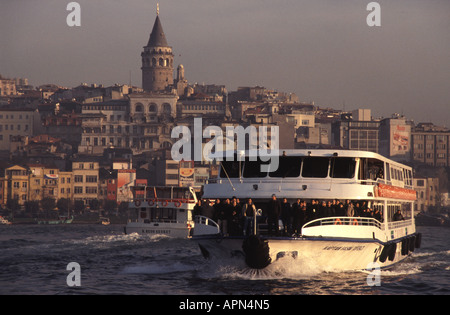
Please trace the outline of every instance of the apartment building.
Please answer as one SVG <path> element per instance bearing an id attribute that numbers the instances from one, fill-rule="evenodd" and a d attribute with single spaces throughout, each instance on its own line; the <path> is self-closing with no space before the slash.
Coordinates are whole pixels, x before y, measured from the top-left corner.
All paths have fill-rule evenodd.
<path id="1" fill-rule="evenodd" d="M 36 130 L 40 128 L 40 117 L 38 112 L 32 109 L 27 109 L 23 108 L 19 109 L 8 108 L 10 109 L 0 108 L 0 151 L 2 150 L 9 151 L 10 149 L 12 139 L 17 136 L 32 136 Z"/>
<path id="2" fill-rule="evenodd" d="M 414 178 L 413 186 L 417 193 L 417 200 L 415 204 L 415 213 L 424 212 L 428 211 L 429 207 L 435 207 L 440 205 L 439 184 L 439 178 Z"/>
<path id="3" fill-rule="evenodd" d="M 13 167 L 6 168 L 5 172 L 5 176 L 7 183 L 7 189 L 6 200 L 13 199 L 17 200 L 19 205 L 24 205 L 28 199 L 29 191 L 29 182 L 28 169 L 24 167 L 17 165 L 11 166 Z"/>
<path id="4" fill-rule="evenodd" d="M 450 167 L 450 129 L 443 127 L 436 126 L 431 123 L 419 123 L 414 129 L 411 134 L 412 142 L 412 152 L 411 156 L 413 161 L 423 163 L 431 166 L 442 167 Z"/>
<path id="5" fill-rule="evenodd" d="M 88 157 L 82 158 L 75 159 L 72 163 L 73 189 L 73 200 L 81 200 L 86 204 L 84 205 L 89 205 L 90 201 L 98 198 L 99 167 L 99 162 L 92 158 Z"/>

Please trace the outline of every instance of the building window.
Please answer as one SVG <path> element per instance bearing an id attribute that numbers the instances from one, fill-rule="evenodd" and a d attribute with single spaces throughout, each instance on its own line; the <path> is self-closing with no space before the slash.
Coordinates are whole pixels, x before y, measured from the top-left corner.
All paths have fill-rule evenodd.
<path id="1" fill-rule="evenodd" d="M 77 183 L 82 183 L 83 181 L 83 175 L 75 175 L 74 178 L 74 182 Z"/>
<path id="2" fill-rule="evenodd" d="M 97 187 L 86 187 L 86 194 L 97 194 Z"/>
<path id="3" fill-rule="evenodd" d="M 97 181 L 97 176 L 86 176 L 86 182 L 89 183 L 96 183 Z"/>

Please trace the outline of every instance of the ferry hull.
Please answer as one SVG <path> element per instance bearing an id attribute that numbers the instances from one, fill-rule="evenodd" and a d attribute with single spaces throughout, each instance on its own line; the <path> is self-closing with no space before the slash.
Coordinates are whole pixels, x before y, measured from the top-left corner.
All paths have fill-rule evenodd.
<path id="1" fill-rule="evenodd" d="M 373 268 L 373 263 L 377 263 L 376 267 L 387 268 L 403 260 L 409 255 L 410 251 L 402 250 L 402 245 L 401 240 L 384 244 L 372 239 L 332 239 L 310 238 L 274 238 L 261 239 L 267 242 L 270 259 L 269 264 L 274 262 L 284 257 L 289 256 L 298 261 L 300 266 L 304 263 L 315 266 L 318 270 L 330 272 L 367 270 Z M 209 238 L 197 239 L 201 250 L 205 258 L 221 260 L 238 257 L 247 263 L 247 254 L 243 246 L 245 238 L 239 237 L 234 237 L 222 238 L 218 236 Z M 397 244 L 395 251 L 395 255 L 391 252 L 389 257 L 384 257 L 383 249 L 392 244 Z"/>

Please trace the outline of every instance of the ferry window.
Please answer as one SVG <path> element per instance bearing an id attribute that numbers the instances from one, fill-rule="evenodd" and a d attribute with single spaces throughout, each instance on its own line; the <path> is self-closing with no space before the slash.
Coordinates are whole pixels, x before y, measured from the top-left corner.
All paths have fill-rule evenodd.
<path id="1" fill-rule="evenodd" d="M 360 164 L 360 168 L 359 179 L 366 180 L 371 180 L 375 181 L 379 178 L 384 180 L 384 162 L 380 160 L 368 158 L 362 158 Z"/>
<path id="2" fill-rule="evenodd" d="M 280 177 L 284 178 L 288 177 L 290 178 L 299 177 L 300 175 L 301 166 L 302 162 L 302 158 L 301 157 L 293 156 L 280 156 L 279 159 L 279 165 L 277 170 L 273 172 L 270 172 L 269 176 L 272 177 Z"/>
<path id="3" fill-rule="evenodd" d="M 235 161 L 222 161 L 221 165 L 220 176 L 222 178 L 228 178 L 226 177 L 233 178 L 238 178 L 239 176 L 239 169 L 240 171 L 239 164 L 243 162 Z"/>
<path id="4" fill-rule="evenodd" d="M 323 157 L 305 157 L 303 161 L 303 164 L 302 177 L 325 178 L 326 178 L 328 174 L 329 158 Z"/>
<path id="5" fill-rule="evenodd" d="M 391 179 L 390 164 L 388 163 L 386 163 L 386 170 L 385 172 L 386 176 L 386 180 L 388 181 L 392 180 Z"/>
<path id="6" fill-rule="evenodd" d="M 335 178 L 353 178 L 355 173 L 355 170 L 356 162 L 354 158 L 333 158 L 331 161 L 330 173 L 330 177 Z"/>
<path id="7" fill-rule="evenodd" d="M 267 172 L 261 172 L 261 165 L 264 164 L 269 164 L 269 162 L 264 162 L 259 159 L 259 157 L 256 161 L 252 161 L 248 159 L 250 158 L 246 158 L 244 165 L 243 177 L 248 178 L 258 178 L 265 177 L 267 176 Z"/>

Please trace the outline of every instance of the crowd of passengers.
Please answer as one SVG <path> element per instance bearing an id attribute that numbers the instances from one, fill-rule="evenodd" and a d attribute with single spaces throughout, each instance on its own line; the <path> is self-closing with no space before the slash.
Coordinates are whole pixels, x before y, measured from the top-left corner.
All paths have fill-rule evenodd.
<path id="1" fill-rule="evenodd" d="M 262 214 L 257 216 L 257 224 L 268 224 L 268 235 L 286 235 L 290 236 L 295 234 L 300 235 L 302 226 L 310 221 L 321 218 L 332 217 L 362 217 L 373 218 L 381 222 L 383 221 L 383 215 L 381 210 L 369 208 L 367 201 L 355 201 L 347 200 L 343 202 L 337 199 L 331 200 L 313 200 L 307 202 L 298 198 L 295 203 L 291 204 L 284 198 L 280 201 L 274 193 L 268 203 L 263 208 Z M 253 230 L 254 215 L 257 209 L 251 198 L 242 203 L 238 198 L 234 197 L 230 199 L 204 200 L 199 200 L 194 209 L 194 215 L 201 215 L 211 218 L 219 224 L 222 232 L 226 235 L 250 235 Z M 283 224 L 283 230 L 279 231 L 279 219 Z"/>

